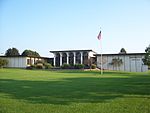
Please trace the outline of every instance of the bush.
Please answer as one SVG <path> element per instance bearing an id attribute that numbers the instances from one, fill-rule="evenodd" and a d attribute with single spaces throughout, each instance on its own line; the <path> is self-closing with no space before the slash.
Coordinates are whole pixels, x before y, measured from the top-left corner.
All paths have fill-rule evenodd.
<path id="1" fill-rule="evenodd" d="M 84 67 L 84 65 L 82 64 L 75 64 L 74 67 L 76 69 L 83 69 Z"/>
<path id="2" fill-rule="evenodd" d="M 60 67 L 63 69 L 70 69 L 71 66 L 68 64 L 64 64 Z"/>
<path id="3" fill-rule="evenodd" d="M 36 65 L 30 65 L 32 66 L 28 66 L 25 68 L 31 70 L 36 68 Z"/>
<path id="4" fill-rule="evenodd" d="M 4 68 L 2 67 L 8 64 L 8 61 L 5 59 L 1 59 L 0 57 L 0 68 Z"/>
<path id="5" fill-rule="evenodd" d="M 92 69 L 96 69 L 96 65 L 94 64 L 92 64 L 91 67 Z"/>
<path id="6" fill-rule="evenodd" d="M 44 69 L 44 68 L 43 64 L 40 63 L 36 65 L 36 69 Z"/>
<path id="7" fill-rule="evenodd" d="M 68 64 L 64 64 L 60 67 L 63 69 L 83 69 L 84 67 L 84 65 L 82 64 L 78 64 L 72 65 Z"/>
<path id="8" fill-rule="evenodd" d="M 33 68 L 34 67 L 28 66 L 27 65 L 26 69 L 32 70 Z"/>
<path id="9" fill-rule="evenodd" d="M 35 64 L 44 64 L 44 61 L 42 60 L 37 60 Z"/>
<path id="10" fill-rule="evenodd" d="M 37 68 L 36 67 L 36 65 L 31 65 L 30 67 L 33 69 Z"/>
<path id="11" fill-rule="evenodd" d="M 85 69 L 90 69 L 90 66 L 89 65 L 85 65 L 84 68 Z"/>
<path id="12" fill-rule="evenodd" d="M 44 63 L 45 69 L 51 69 L 52 67 L 53 66 L 49 63 Z"/>

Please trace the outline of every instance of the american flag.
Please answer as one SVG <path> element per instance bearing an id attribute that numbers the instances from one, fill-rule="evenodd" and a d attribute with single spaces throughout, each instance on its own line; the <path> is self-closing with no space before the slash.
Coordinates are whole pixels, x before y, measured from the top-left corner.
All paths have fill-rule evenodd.
<path id="1" fill-rule="evenodd" d="M 101 31 L 100 31 L 97 37 L 99 41 L 101 38 Z"/>

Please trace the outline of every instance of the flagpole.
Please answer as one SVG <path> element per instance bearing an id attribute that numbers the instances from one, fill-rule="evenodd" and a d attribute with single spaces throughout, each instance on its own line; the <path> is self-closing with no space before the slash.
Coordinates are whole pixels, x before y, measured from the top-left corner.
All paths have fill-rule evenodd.
<path id="1" fill-rule="evenodd" d="M 100 31 L 97 37 L 98 39 L 99 41 L 100 39 L 100 48 L 101 48 L 100 52 L 101 54 L 100 61 L 101 67 L 100 65 L 101 69 L 101 76 L 103 73 L 103 64 L 102 59 L 103 61 L 102 56 L 102 41 L 101 32 L 101 28 L 100 26 Z"/>
<path id="2" fill-rule="evenodd" d="M 102 39 L 100 40 L 100 44 L 101 48 L 100 46 L 101 50 L 100 53 L 101 51 L 101 76 L 103 73 L 103 67 L 102 56 L 103 56 L 102 53 L 103 52 L 102 49 Z"/>
<path id="3" fill-rule="evenodd" d="M 102 39 L 101 37 L 100 44 L 101 52 L 100 50 L 101 56 L 101 76 L 103 73 L 103 68 L 102 55 Z M 101 31 L 101 26 L 100 28 L 100 33 Z"/>

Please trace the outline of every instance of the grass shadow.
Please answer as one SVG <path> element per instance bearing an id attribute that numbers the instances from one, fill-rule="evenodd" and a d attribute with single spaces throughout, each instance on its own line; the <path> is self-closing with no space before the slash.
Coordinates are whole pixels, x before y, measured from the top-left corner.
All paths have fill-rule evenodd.
<path id="1" fill-rule="evenodd" d="M 67 105 L 71 103 L 94 103 L 105 102 L 118 98 L 122 97 L 125 95 L 150 95 L 150 92 L 148 92 L 150 89 L 150 76 L 146 77 L 138 76 L 139 77 L 121 78 L 104 78 L 86 77 L 66 78 L 56 81 L 34 81 L 24 80 L 4 79 L 0 79 L 0 93 L 8 94 L 11 97 L 15 99 L 20 99 L 28 101 L 32 103 L 56 104 Z"/>
<path id="2" fill-rule="evenodd" d="M 101 74 L 101 71 L 99 70 L 85 70 L 87 71 L 83 70 L 59 70 L 56 72 L 61 73 L 75 73 L 73 74 L 77 73 L 90 74 Z M 130 74 L 130 72 L 114 71 L 103 70 L 103 74 L 116 75 L 117 74 L 122 75 L 126 74 Z M 132 74 L 133 74 L 133 73 L 132 72 Z"/>

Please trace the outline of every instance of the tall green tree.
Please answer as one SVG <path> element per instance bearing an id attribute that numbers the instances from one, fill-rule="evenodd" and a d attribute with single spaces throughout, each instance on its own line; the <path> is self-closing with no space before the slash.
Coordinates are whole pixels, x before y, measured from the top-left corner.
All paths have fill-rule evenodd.
<path id="1" fill-rule="evenodd" d="M 37 51 L 28 50 L 24 50 L 22 54 L 22 56 L 29 56 L 40 57 L 39 53 L 35 52 Z"/>
<path id="2" fill-rule="evenodd" d="M 10 48 L 5 52 L 5 56 L 16 56 L 20 55 L 19 52 L 20 51 L 16 48 Z"/>
<path id="3" fill-rule="evenodd" d="M 146 46 L 145 52 L 146 52 L 144 57 L 143 60 L 144 64 L 149 66 L 150 68 L 150 44 L 147 48 Z"/>

